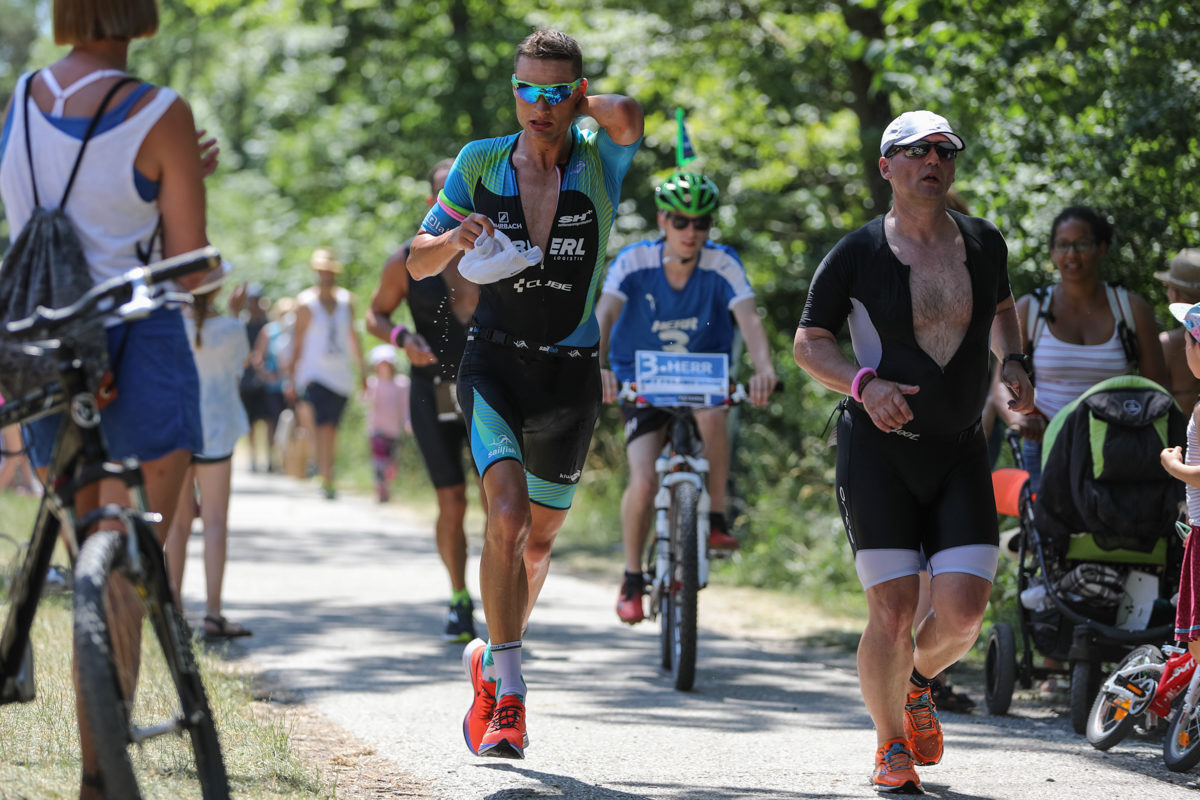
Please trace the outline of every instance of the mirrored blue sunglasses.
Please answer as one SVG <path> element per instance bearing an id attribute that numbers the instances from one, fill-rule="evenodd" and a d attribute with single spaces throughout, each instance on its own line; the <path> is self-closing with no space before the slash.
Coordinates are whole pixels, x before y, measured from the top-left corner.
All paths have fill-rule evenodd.
<path id="1" fill-rule="evenodd" d="M 582 78 L 569 83 L 546 85 L 541 85 L 520 81 L 514 73 L 511 81 L 518 97 L 525 102 L 532 104 L 536 103 L 538 99 L 544 97 L 549 105 L 556 105 L 568 99 L 581 84 Z"/>

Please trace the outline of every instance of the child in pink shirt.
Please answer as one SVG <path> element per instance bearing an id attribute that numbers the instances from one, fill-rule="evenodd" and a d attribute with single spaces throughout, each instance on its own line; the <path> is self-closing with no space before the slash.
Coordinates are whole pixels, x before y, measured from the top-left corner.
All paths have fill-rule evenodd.
<path id="1" fill-rule="evenodd" d="M 394 479 L 396 468 L 395 463 L 396 445 L 401 436 L 412 432 L 409 411 L 409 377 L 396 374 L 396 352 L 393 346 L 385 344 L 375 347 L 370 354 L 370 362 L 375 374 L 368 377 L 365 398 L 369 410 L 367 426 L 369 433 L 378 500 L 382 503 L 388 500 L 390 483 Z"/>

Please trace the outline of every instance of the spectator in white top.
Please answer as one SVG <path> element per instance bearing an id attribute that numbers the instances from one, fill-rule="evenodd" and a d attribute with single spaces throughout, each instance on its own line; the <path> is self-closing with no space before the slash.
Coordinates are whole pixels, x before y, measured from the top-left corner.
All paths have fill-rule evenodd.
<path id="1" fill-rule="evenodd" d="M 221 284 L 217 281 L 194 290 L 194 304 L 190 315 L 185 315 L 185 326 L 200 379 L 200 404 L 204 444 L 202 449 L 194 454 L 180 493 L 177 509 L 167 538 L 166 553 L 172 590 L 181 609 L 181 588 L 188 542 L 196 512 L 196 494 L 199 498 L 199 516 L 203 525 L 206 591 L 203 631 L 206 638 L 230 638 L 250 635 L 250 630 L 223 617 L 221 600 L 227 547 L 232 455 L 237 441 L 249 431 L 249 421 L 239 395 L 239 383 L 250 354 L 245 325 L 238 319 L 221 315 L 214 301 Z"/>
<path id="2" fill-rule="evenodd" d="M 331 248 L 321 247 L 315 250 L 309 265 L 318 275 L 317 286 L 306 289 L 297 296 L 296 319 L 290 368 L 292 383 L 288 391 L 289 400 L 301 399 L 311 407 L 314 421 L 317 465 L 322 482 L 322 490 L 327 499 L 335 498 L 334 470 L 337 430 L 347 401 L 355 388 L 355 370 L 359 371 L 359 390 L 365 390 L 365 377 L 362 373 L 362 349 L 353 321 L 355 317 L 350 291 L 336 285 L 337 277 L 343 267 Z"/>
<path id="3" fill-rule="evenodd" d="M 1128 319 L 1120 303 L 1116 314 L 1101 272 L 1113 238 L 1113 226 L 1089 206 L 1071 206 L 1059 213 L 1052 223 L 1049 239 L 1050 255 L 1060 275 L 1059 284 L 1020 298 L 1016 310 L 1022 322 L 1023 352 L 1032 354 L 1036 411 L 1031 415 L 1018 414 L 1000 404 L 996 407 L 1008 425 L 1019 430 L 1024 440 L 1024 458 L 1034 492 L 1040 483 L 1041 441 L 1049 418 L 1100 380 L 1136 371 L 1163 386 L 1169 386 L 1166 367 L 1158 339 L 1158 330 L 1151 306 L 1140 296 L 1117 289 L 1112 298 L 1127 297 Z M 1122 330 L 1134 335 L 1123 341 Z"/>

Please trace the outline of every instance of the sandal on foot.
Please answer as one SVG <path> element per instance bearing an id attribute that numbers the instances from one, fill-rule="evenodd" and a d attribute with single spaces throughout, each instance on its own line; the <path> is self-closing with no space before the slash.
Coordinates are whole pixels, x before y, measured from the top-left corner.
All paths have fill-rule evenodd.
<path id="1" fill-rule="evenodd" d="M 204 634 L 206 638 L 219 639 L 226 639 L 252 636 L 252 631 L 239 624 L 230 621 L 222 615 L 205 615 L 203 622 Z"/>

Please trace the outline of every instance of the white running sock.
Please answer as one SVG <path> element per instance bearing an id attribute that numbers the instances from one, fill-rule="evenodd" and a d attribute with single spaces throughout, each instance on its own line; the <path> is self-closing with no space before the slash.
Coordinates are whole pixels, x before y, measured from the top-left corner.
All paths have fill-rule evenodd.
<path id="1" fill-rule="evenodd" d="M 510 642 L 489 644 L 489 650 L 495 668 L 497 679 L 497 698 L 509 694 L 516 694 L 523 698 L 526 694 L 527 688 L 521 673 L 521 640 Z"/>

